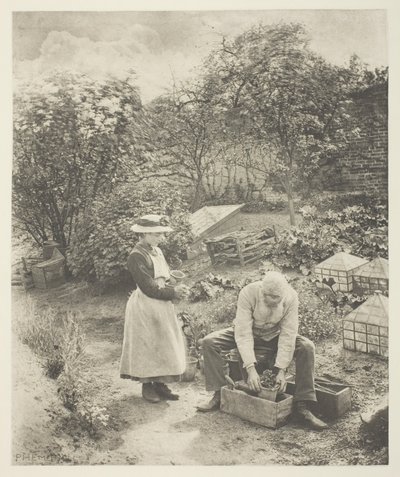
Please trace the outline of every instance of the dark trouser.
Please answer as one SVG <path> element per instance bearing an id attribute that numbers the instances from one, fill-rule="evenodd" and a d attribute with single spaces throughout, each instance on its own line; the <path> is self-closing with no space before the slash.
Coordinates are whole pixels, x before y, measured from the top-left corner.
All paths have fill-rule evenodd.
<path id="1" fill-rule="evenodd" d="M 232 328 L 216 331 L 206 336 L 203 340 L 204 367 L 206 391 L 216 391 L 226 384 L 224 366 L 224 361 L 220 353 L 237 347 Z M 308 339 L 297 334 L 294 356 L 296 367 L 296 371 L 294 401 L 316 401 L 316 397 L 314 385 L 314 359 L 315 355 L 314 344 Z M 278 337 L 268 341 L 255 337 L 254 340 L 254 349 L 259 352 L 270 351 L 276 353 L 278 344 Z"/>

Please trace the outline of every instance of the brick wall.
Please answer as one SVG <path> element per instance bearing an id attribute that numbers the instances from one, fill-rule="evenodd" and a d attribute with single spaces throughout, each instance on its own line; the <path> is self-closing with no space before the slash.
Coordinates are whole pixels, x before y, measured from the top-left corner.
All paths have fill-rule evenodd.
<path id="1" fill-rule="evenodd" d="M 347 152 L 339 158 L 333 178 L 326 189 L 345 191 L 370 191 L 387 192 L 388 184 L 388 93 L 387 84 L 372 87 L 355 95 L 349 112 L 355 119 L 361 130 L 360 137 L 352 141 Z"/>

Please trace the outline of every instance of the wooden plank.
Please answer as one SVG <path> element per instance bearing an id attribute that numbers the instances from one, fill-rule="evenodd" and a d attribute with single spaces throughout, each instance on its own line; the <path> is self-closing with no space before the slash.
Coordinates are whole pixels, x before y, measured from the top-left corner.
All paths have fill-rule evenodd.
<path id="1" fill-rule="evenodd" d="M 207 242 L 218 242 L 228 240 L 234 240 L 238 239 L 243 240 L 248 237 L 252 235 L 252 233 L 250 232 L 232 232 L 225 234 L 214 237 L 211 237 L 207 239 L 204 240 Z"/>
<path id="2" fill-rule="evenodd" d="M 214 245 L 213 243 L 214 249 L 216 252 L 225 251 L 236 251 L 236 243 L 232 243 L 227 244 L 221 243 L 215 243 Z"/>
<path id="3" fill-rule="evenodd" d="M 222 257 L 230 258 L 233 257 L 238 257 L 237 251 L 235 250 L 231 250 L 229 251 L 224 251 L 216 253 L 215 252 L 215 256 Z"/>
<path id="4" fill-rule="evenodd" d="M 246 204 L 238 204 L 238 206 L 228 214 L 227 215 L 211 225 L 206 229 L 201 232 L 196 238 L 196 240 L 205 238 L 205 237 L 230 220 L 240 213 L 240 209 Z M 224 235 L 219 235 L 222 236 Z"/>
<path id="5" fill-rule="evenodd" d="M 209 256 L 210 256 L 211 262 L 214 265 L 216 261 L 214 251 L 214 247 L 212 243 L 210 243 L 206 242 L 207 251 Z"/>
<path id="6" fill-rule="evenodd" d="M 250 259 L 256 257 L 254 256 L 258 256 L 261 254 L 257 251 L 253 251 L 253 252 L 247 254 L 243 254 L 243 256 L 245 260 L 246 261 Z"/>
<path id="7" fill-rule="evenodd" d="M 275 402 L 277 397 L 277 390 L 274 390 L 266 388 L 262 386 L 261 387 L 261 391 L 258 393 L 254 391 L 252 391 L 248 385 L 244 380 L 240 379 L 240 380 L 236 382 L 237 389 L 241 390 L 245 392 L 250 395 L 252 395 L 259 398 L 268 400 L 269 401 Z"/>
<path id="8" fill-rule="evenodd" d="M 274 237 L 272 237 L 267 239 L 256 243 L 247 247 L 243 247 L 246 252 L 250 250 L 256 249 L 271 242 L 275 240 Z"/>
<path id="9" fill-rule="evenodd" d="M 261 258 L 261 255 L 256 255 L 256 256 L 245 261 L 245 264 L 248 264 L 253 262 Z"/>
<path id="10" fill-rule="evenodd" d="M 242 254 L 241 245 L 238 239 L 237 242 L 237 251 L 239 258 L 241 266 L 243 266 L 245 265 L 244 258 Z"/>

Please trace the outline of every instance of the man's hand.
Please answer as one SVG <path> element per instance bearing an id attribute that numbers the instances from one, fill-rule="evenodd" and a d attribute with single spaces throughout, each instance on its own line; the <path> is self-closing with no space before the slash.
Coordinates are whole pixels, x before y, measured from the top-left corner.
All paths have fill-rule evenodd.
<path id="1" fill-rule="evenodd" d="M 275 377 L 276 389 L 277 387 L 278 392 L 285 392 L 287 383 L 285 376 L 285 372 L 283 369 L 279 369 L 279 370 Z"/>
<path id="2" fill-rule="evenodd" d="M 248 385 L 252 391 L 259 392 L 261 391 L 261 386 L 260 377 L 256 369 L 255 370 L 255 366 L 250 366 L 252 367 L 247 368 L 248 377 L 247 382 Z"/>

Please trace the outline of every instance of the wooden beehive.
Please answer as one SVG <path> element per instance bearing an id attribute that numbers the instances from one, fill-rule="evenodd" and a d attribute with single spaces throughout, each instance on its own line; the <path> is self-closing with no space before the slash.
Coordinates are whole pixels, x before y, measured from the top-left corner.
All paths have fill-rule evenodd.
<path id="1" fill-rule="evenodd" d="M 283 394 L 279 395 L 276 402 L 271 401 L 257 397 L 251 396 L 243 391 L 235 389 L 231 389 L 225 386 L 221 388 L 221 411 L 231 414 L 253 423 L 271 428 L 276 428 L 280 427 L 286 423 L 292 411 L 293 397 L 288 394 Z"/>
<path id="2" fill-rule="evenodd" d="M 269 227 L 257 232 L 234 232 L 222 235 L 211 239 L 205 240 L 206 247 L 212 263 L 214 265 L 226 262 L 238 264 L 243 266 L 256 260 L 262 257 L 266 245 L 276 240 L 276 236 L 274 227 Z"/>
<path id="3" fill-rule="evenodd" d="M 339 252 L 316 266 L 314 272 L 319 281 L 316 286 L 323 287 L 324 280 L 328 282 L 333 279 L 335 283 L 332 286 L 333 290 L 337 291 L 348 292 L 353 290 L 353 274 L 354 270 L 369 262 L 366 260 L 344 252 Z"/>
<path id="4" fill-rule="evenodd" d="M 51 259 L 38 263 L 32 266 L 32 274 L 33 282 L 36 287 L 45 289 L 55 287 L 60 285 L 65 282 L 65 260 L 62 254 L 56 249 L 54 249 Z"/>
<path id="5" fill-rule="evenodd" d="M 388 292 L 389 288 L 389 271 L 388 260 L 378 257 L 370 262 L 361 266 L 354 270 L 353 275 L 353 285 L 354 289 L 360 291 L 364 294 L 372 294 L 377 290 L 384 292 Z"/>
<path id="6" fill-rule="evenodd" d="M 351 312 L 343 319 L 342 329 L 343 337 L 343 345 L 345 349 L 360 351 L 368 353 L 380 355 L 386 357 L 388 356 L 388 298 L 379 292 L 375 292 L 373 296 L 369 297 L 367 301 Z"/>

